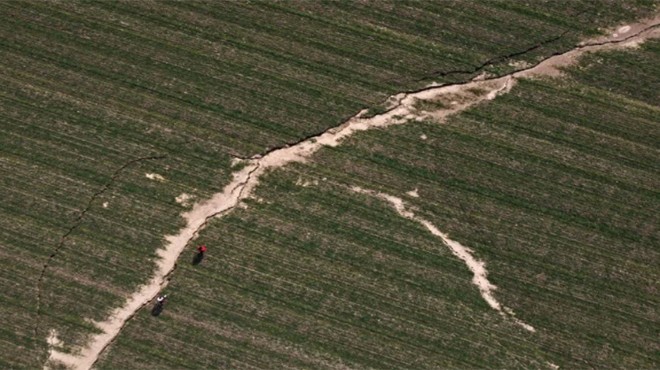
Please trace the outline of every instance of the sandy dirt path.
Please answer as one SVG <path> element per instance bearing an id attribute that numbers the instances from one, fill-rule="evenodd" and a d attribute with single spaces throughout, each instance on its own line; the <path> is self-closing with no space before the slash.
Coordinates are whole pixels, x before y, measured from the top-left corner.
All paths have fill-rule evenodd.
<path id="1" fill-rule="evenodd" d="M 166 236 L 167 243 L 159 252 L 160 257 L 153 277 L 137 291 L 128 298 L 124 305 L 115 309 L 106 321 L 95 323 L 103 333 L 92 336 L 84 348 L 77 349 L 75 354 L 68 354 L 53 348 L 49 350 L 50 356 L 43 368 L 50 368 L 52 364 L 59 363 L 73 369 L 90 369 L 132 316 L 141 308 L 150 303 L 162 288 L 167 285 L 169 275 L 174 270 L 178 257 L 204 226 L 210 218 L 222 216 L 237 206 L 241 200 L 247 198 L 258 184 L 260 175 L 293 162 L 303 162 L 320 149 L 326 146 L 334 147 L 357 132 L 431 118 L 441 121 L 450 115 L 458 113 L 470 107 L 508 92 L 519 78 L 560 74 L 558 68 L 570 65 L 582 54 L 594 51 L 628 47 L 642 43 L 647 39 L 660 37 L 660 16 L 635 24 L 621 26 L 608 36 L 582 43 L 566 53 L 553 56 L 534 66 L 516 71 L 501 77 L 488 79 L 478 78 L 468 82 L 443 86 L 433 86 L 414 92 L 397 94 L 390 99 L 393 103 L 391 109 L 384 113 L 370 118 L 363 118 L 364 110 L 344 123 L 321 134 L 293 145 L 272 151 L 265 155 L 252 158 L 244 168 L 234 173 L 233 180 L 222 192 L 203 202 L 196 204 L 191 211 L 183 214 L 187 224 L 177 235 Z M 428 112 L 419 108 L 419 101 L 441 102 L 449 107 Z M 438 231 L 440 237 L 444 235 Z"/>

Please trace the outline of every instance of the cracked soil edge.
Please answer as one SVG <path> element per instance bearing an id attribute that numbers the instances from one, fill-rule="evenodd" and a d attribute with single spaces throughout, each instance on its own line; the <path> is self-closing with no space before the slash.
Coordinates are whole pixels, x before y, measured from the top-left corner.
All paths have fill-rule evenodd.
<path id="1" fill-rule="evenodd" d="M 197 235 L 211 218 L 223 216 L 235 208 L 243 199 L 247 198 L 258 184 L 260 176 L 268 171 L 295 162 L 303 162 L 324 146 L 337 146 L 346 138 L 357 132 L 401 124 L 414 120 L 432 118 L 443 120 L 448 116 L 458 113 L 474 105 L 510 91 L 517 79 L 558 74 L 560 68 L 574 63 L 579 56 L 588 52 L 626 47 L 629 42 L 641 43 L 647 39 L 659 37 L 660 14 L 652 19 L 629 25 L 626 32 L 621 32 L 582 43 L 571 50 L 553 55 L 528 68 L 521 69 L 500 77 L 439 86 L 431 86 L 417 91 L 401 93 L 395 96 L 396 104 L 386 112 L 369 118 L 362 118 L 363 111 L 340 125 L 329 129 L 322 133 L 291 145 L 285 146 L 251 158 L 246 167 L 234 173 L 232 181 L 224 188 L 223 192 L 215 194 L 211 199 L 197 204 L 190 211 L 183 214 L 187 224 L 178 234 L 166 237 L 167 243 L 158 253 L 160 257 L 153 277 L 127 300 L 123 306 L 116 309 L 106 321 L 96 324 L 103 333 L 92 336 L 86 347 L 75 354 L 68 354 L 54 350 L 44 367 L 48 369 L 50 360 L 62 363 L 74 369 L 90 369 L 128 321 L 141 308 L 150 302 L 168 282 L 168 278 L 176 266 L 176 261 L 185 248 Z M 421 111 L 415 107 L 418 101 L 436 101 L 451 99 L 450 107 L 428 112 Z"/>
<path id="2" fill-rule="evenodd" d="M 60 238 L 60 240 L 51 253 L 44 264 L 35 285 L 36 293 L 36 316 L 33 331 L 36 339 L 39 335 L 43 303 L 43 281 L 49 267 L 53 259 L 57 256 L 59 252 L 64 246 L 70 234 L 74 232 L 82 223 L 84 217 L 90 210 L 95 200 L 109 189 L 124 170 L 135 163 L 150 160 L 162 159 L 166 156 L 149 156 L 132 159 L 128 161 L 114 171 L 109 180 L 104 186 L 92 195 L 84 208 L 77 215 L 72 224 Z"/>

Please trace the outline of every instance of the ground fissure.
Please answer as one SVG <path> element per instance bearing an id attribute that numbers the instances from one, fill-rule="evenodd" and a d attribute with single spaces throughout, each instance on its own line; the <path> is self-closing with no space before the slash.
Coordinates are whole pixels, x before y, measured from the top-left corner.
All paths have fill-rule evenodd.
<path id="1" fill-rule="evenodd" d="M 211 219 L 228 213 L 250 196 L 254 188 L 258 185 L 260 176 L 272 170 L 294 162 L 303 162 L 320 149 L 326 146 L 334 147 L 356 132 L 426 119 L 442 120 L 449 116 L 460 112 L 474 105 L 494 98 L 509 91 L 519 78 L 559 74 L 559 67 L 568 66 L 583 53 L 617 47 L 622 47 L 631 42 L 642 42 L 648 38 L 659 36 L 660 16 L 651 20 L 630 26 L 626 31 L 581 44 L 569 51 L 557 54 L 543 60 L 531 67 L 518 70 L 503 76 L 484 79 L 475 78 L 467 82 L 440 86 L 431 86 L 415 91 L 402 93 L 395 96 L 396 104 L 386 112 L 369 118 L 363 118 L 365 111 L 359 113 L 347 121 L 320 134 L 283 147 L 274 149 L 246 160 L 246 165 L 234 173 L 233 179 L 222 191 L 206 201 L 197 204 L 189 211 L 182 215 L 188 224 L 176 234 L 166 237 L 167 243 L 164 249 L 159 250 L 158 268 L 151 280 L 131 296 L 125 304 L 114 311 L 108 320 L 96 324 L 103 333 L 92 337 L 88 345 L 75 355 L 52 351 L 50 360 L 61 362 L 76 369 L 87 369 L 93 366 L 105 349 L 109 346 L 129 320 L 143 307 L 151 301 L 166 284 L 175 268 L 178 257 Z M 448 97 L 452 97 L 445 108 L 432 111 L 424 111 L 416 108 L 417 100 L 442 101 Z M 503 305 L 501 310 L 512 316 Z M 491 307 L 496 307 L 487 300 Z"/>
<path id="2" fill-rule="evenodd" d="M 43 265 L 36 284 L 36 299 L 37 303 L 36 314 L 36 318 L 34 326 L 34 334 L 36 338 L 39 333 L 41 322 L 43 295 L 43 281 L 53 259 L 57 256 L 59 252 L 64 246 L 70 235 L 81 225 L 84 218 L 91 208 L 95 200 L 107 191 L 113 184 L 123 171 L 132 165 L 140 162 L 152 160 L 164 159 L 166 156 L 151 156 L 136 158 L 128 161 L 115 170 L 106 184 L 92 195 L 86 205 L 78 214 L 71 225 L 61 237 L 59 241 Z"/>

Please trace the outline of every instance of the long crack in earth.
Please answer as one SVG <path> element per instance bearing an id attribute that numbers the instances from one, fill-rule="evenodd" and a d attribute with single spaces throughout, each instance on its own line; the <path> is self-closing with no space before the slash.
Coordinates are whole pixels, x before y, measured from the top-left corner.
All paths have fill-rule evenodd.
<path id="1" fill-rule="evenodd" d="M 84 218 L 91 208 L 95 200 L 109 189 L 124 170 L 134 164 L 144 161 L 162 159 L 166 156 L 149 156 L 132 159 L 128 161 L 114 171 L 107 183 L 100 189 L 91 196 L 86 205 L 77 215 L 72 224 L 60 238 L 58 243 L 53 250 L 42 267 L 40 274 L 35 285 L 36 293 L 36 317 L 33 330 L 36 338 L 39 334 L 43 304 L 43 284 L 47 271 L 53 260 L 64 246 L 70 235 L 81 225 Z"/>
<path id="2" fill-rule="evenodd" d="M 160 259 L 153 277 L 129 298 L 124 305 L 115 309 L 107 320 L 96 324 L 102 333 L 92 337 L 85 348 L 81 348 L 77 354 L 69 354 L 50 349 L 50 358 L 43 367 L 49 368 L 49 364 L 59 362 L 74 369 L 90 369 L 129 320 L 141 308 L 149 303 L 167 283 L 172 272 L 176 267 L 176 261 L 187 245 L 192 241 L 211 218 L 226 215 L 250 195 L 259 182 L 259 178 L 268 171 L 296 162 L 303 162 L 320 149 L 326 146 L 334 147 L 357 132 L 426 119 L 444 120 L 448 116 L 461 112 L 472 106 L 506 93 L 513 87 L 517 79 L 541 76 L 553 76 L 561 73 L 560 68 L 570 65 L 582 54 L 595 51 L 629 47 L 643 42 L 647 39 L 659 37 L 660 15 L 653 19 L 619 28 L 617 33 L 580 44 L 571 50 L 551 56 L 531 67 L 518 70 L 503 76 L 486 79 L 474 79 L 467 82 L 440 86 L 431 86 L 417 91 L 401 93 L 391 98 L 397 103 L 385 113 L 368 118 L 363 118 L 364 110 L 344 123 L 317 135 L 291 145 L 276 149 L 249 159 L 245 167 L 234 173 L 232 181 L 220 192 L 210 199 L 195 205 L 191 211 L 182 214 L 188 224 L 176 235 L 166 236 L 166 246 L 159 251 Z M 421 102 L 439 103 L 443 108 L 425 111 Z"/>

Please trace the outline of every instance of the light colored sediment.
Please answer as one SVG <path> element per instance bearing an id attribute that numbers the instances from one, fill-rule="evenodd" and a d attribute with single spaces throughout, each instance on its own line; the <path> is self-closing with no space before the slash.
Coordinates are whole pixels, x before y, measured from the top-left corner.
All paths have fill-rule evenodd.
<path id="1" fill-rule="evenodd" d="M 233 168 L 242 163 L 243 163 L 244 160 L 239 158 L 232 158 L 230 162 L 230 167 Z"/>
<path id="2" fill-rule="evenodd" d="M 187 223 L 186 227 L 180 230 L 178 234 L 166 237 L 167 245 L 158 251 L 159 257 L 155 274 L 148 283 L 140 287 L 138 291 L 132 294 L 124 305 L 114 310 L 106 321 L 94 323 L 103 332 L 93 336 L 86 347 L 75 355 L 64 353 L 50 346 L 49 359 L 45 367 L 49 368 L 51 363 L 61 363 L 73 369 L 90 369 L 104 349 L 117 335 L 128 319 L 134 315 L 137 311 L 152 300 L 168 283 L 167 275 L 174 270 L 177 259 L 190 240 L 192 240 L 209 218 L 218 215 L 235 207 L 241 197 L 241 193 L 251 173 L 258 165 L 252 164 L 235 173 L 232 182 L 224 188 L 223 192 L 215 195 L 205 202 L 196 204 L 191 211 L 182 214 Z"/>
<path id="3" fill-rule="evenodd" d="M 186 193 L 182 193 L 174 199 L 179 204 L 183 205 L 184 206 L 188 206 L 193 196 L 190 195 Z"/>
<path id="4" fill-rule="evenodd" d="M 560 367 L 557 365 L 553 363 L 549 362 L 547 362 L 548 366 L 552 369 L 554 370 L 558 370 Z"/>
<path id="5" fill-rule="evenodd" d="M 487 302 L 489 306 L 497 311 L 502 315 L 510 318 L 517 324 L 529 331 L 535 332 L 535 329 L 530 325 L 525 323 L 516 317 L 512 310 L 498 302 L 493 293 L 496 288 L 487 278 L 487 271 L 484 262 L 477 259 L 473 256 L 472 250 L 449 238 L 448 235 L 442 232 L 429 221 L 420 217 L 415 215 L 414 212 L 408 209 L 402 199 L 394 196 L 369 190 L 363 189 L 359 187 L 353 187 L 352 190 L 357 193 L 364 194 L 384 200 L 390 204 L 402 217 L 415 221 L 423 225 L 432 234 L 440 238 L 450 249 L 453 254 L 464 262 L 473 275 L 472 283 L 477 287 L 483 299 Z"/>
<path id="6" fill-rule="evenodd" d="M 293 162 L 303 162 L 324 146 L 337 146 L 345 139 L 360 131 L 403 124 L 412 120 L 435 119 L 441 121 L 450 115 L 458 113 L 474 105 L 509 92 L 517 79 L 558 74 L 559 68 L 571 65 L 580 54 L 592 51 L 629 47 L 625 45 L 638 45 L 648 38 L 659 36 L 660 32 L 656 26 L 660 23 L 660 15 L 654 19 L 618 28 L 616 34 L 582 44 L 569 52 L 549 58 L 538 65 L 497 78 L 489 78 L 485 75 L 466 83 L 441 86 L 433 86 L 418 92 L 396 94 L 388 100 L 390 111 L 370 118 L 364 118 L 366 111 L 362 111 L 344 123 L 321 134 L 291 146 L 285 147 L 246 161 L 246 166 L 235 172 L 233 180 L 222 192 L 203 202 L 194 205 L 191 211 L 182 214 L 188 224 L 176 235 L 168 236 L 166 245 L 159 252 L 160 257 L 153 277 L 128 298 L 124 305 L 114 310 L 106 321 L 96 324 L 103 332 L 91 337 L 87 346 L 73 355 L 61 352 L 51 346 L 49 359 L 45 365 L 47 369 L 52 362 L 58 361 L 74 369 L 90 369 L 102 352 L 120 332 L 127 320 L 146 304 L 150 302 L 167 283 L 167 275 L 171 273 L 179 256 L 187 245 L 205 225 L 208 218 L 222 215 L 241 204 L 241 200 L 249 196 L 258 183 L 260 176 L 270 170 L 281 167 Z M 481 293 L 492 308 L 500 307 L 501 311 L 507 312 L 506 307 L 497 306 L 497 301 L 486 293 L 492 290 L 486 280 L 480 280 L 478 261 L 474 260 L 475 279 L 487 288 Z M 429 112 L 416 110 L 415 105 L 420 100 L 442 103 L 447 107 Z M 437 229 L 430 229 L 430 224 L 426 227 L 444 240 L 454 243 Z M 466 252 L 461 254 L 467 262 L 472 255 Z M 453 243 L 457 251 L 463 250 Z"/>
<path id="7" fill-rule="evenodd" d="M 565 53 L 547 59 L 535 67 L 524 70 L 513 74 L 514 78 L 541 76 L 556 76 L 561 74 L 560 68 L 566 67 L 574 63 L 578 57 L 586 52 L 626 48 L 630 48 L 633 45 L 638 46 L 647 39 L 660 37 L 660 15 L 657 15 L 652 18 L 638 23 L 622 26 L 617 29 L 617 31 L 608 35 L 580 43 L 577 47 Z"/>
<path id="8" fill-rule="evenodd" d="M 406 192 L 406 194 L 412 197 L 417 198 L 419 197 L 418 190 L 416 187 L 415 189 L 414 189 L 410 191 Z"/>
<path id="9" fill-rule="evenodd" d="M 151 180 L 164 181 L 165 179 L 162 175 L 154 173 L 146 173 L 145 176 L 146 177 Z"/>
<path id="10" fill-rule="evenodd" d="M 59 339 L 57 331 L 55 329 L 51 329 L 48 336 L 47 341 L 51 351 L 55 348 L 60 347 L 62 344 L 61 340 Z"/>

